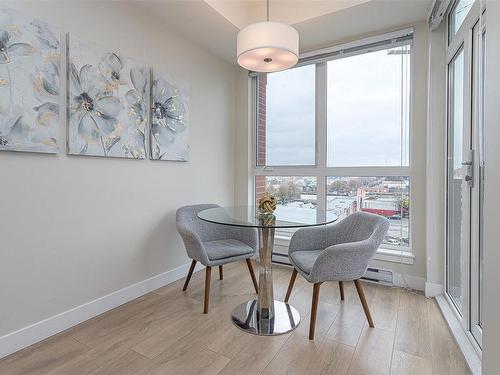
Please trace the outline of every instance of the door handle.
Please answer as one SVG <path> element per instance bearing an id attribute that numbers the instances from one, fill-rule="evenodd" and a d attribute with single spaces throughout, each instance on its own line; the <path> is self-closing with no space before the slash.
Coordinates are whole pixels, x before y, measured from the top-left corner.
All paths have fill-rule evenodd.
<path id="1" fill-rule="evenodd" d="M 464 161 L 461 162 L 462 166 L 466 167 L 466 171 L 464 176 L 464 180 L 468 183 L 469 187 L 473 188 L 474 163 L 473 165 L 474 157 L 474 150 L 468 150 L 465 155 L 466 156 Z"/>

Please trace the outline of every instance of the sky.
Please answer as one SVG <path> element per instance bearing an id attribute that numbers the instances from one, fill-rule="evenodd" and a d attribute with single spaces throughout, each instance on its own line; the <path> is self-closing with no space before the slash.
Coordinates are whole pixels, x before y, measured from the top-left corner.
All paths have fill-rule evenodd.
<path id="1" fill-rule="evenodd" d="M 407 85 L 409 81 L 409 55 L 389 54 L 384 50 L 335 60 L 327 62 L 327 158 L 328 166 L 398 166 L 402 165 L 401 150 L 401 83 L 407 99 Z M 267 94 L 267 165 L 313 165 L 315 160 L 315 65 L 310 65 L 268 75 Z M 403 165 L 408 165 L 408 116 L 404 117 Z M 404 105 L 408 107 L 408 99 Z"/>

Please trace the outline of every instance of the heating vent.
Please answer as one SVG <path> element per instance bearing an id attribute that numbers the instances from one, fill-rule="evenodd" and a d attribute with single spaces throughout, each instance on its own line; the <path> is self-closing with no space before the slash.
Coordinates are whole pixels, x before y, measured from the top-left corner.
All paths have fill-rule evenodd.
<path id="1" fill-rule="evenodd" d="M 273 252 L 272 255 L 272 262 L 275 263 L 287 265 L 291 265 L 290 261 L 289 260 L 288 255 L 287 253 L 277 252 Z"/>
<path id="2" fill-rule="evenodd" d="M 369 281 L 382 284 L 385 285 L 393 285 L 393 275 L 392 271 L 388 270 L 381 269 L 369 267 L 367 271 L 363 277 L 363 279 Z"/>
<path id="3" fill-rule="evenodd" d="M 368 281 L 375 283 L 393 286 L 393 275 L 392 271 L 388 270 L 369 267 L 366 272 L 362 279 Z M 285 265 L 291 265 L 290 260 L 289 262 L 288 254 L 280 252 L 274 251 L 272 257 L 272 262 Z"/>

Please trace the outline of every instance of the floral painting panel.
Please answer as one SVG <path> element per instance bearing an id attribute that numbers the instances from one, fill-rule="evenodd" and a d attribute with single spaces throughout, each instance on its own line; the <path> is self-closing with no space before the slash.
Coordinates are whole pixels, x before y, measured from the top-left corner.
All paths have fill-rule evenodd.
<path id="1" fill-rule="evenodd" d="M 59 146 L 59 129 L 60 61 L 60 30 L 42 21 L 9 9 L 0 9 L 0 150 L 51 153 L 57 153 Z"/>
<path id="2" fill-rule="evenodd" d="M 165 75 L 153 70 L 152 92 L 151 125 L 151 158 L 155 160 L 163 160 L 186 161 L 189 159 L 189 89 L 187 83 L 176 83 Z"/>
<path id="3" fill-rule="evenodd" d="M 76 36 L 69 34 L 68 43 L 68 152 L 71 154 L 142 159 L 146 158 L 146 140 L 147 112 L 149 100 L 149 89 L 150 69 L 116 52 L 99 47 L 87 42 Z"/>

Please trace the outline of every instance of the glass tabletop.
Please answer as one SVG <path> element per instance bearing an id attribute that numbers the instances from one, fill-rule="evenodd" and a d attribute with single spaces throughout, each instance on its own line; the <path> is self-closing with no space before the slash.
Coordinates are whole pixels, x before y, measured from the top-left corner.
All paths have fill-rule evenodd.
<path id="1" fill-rule="evenodd" d="M 331 212 L 311 208 L 306 210 L 300 210 L 300 214 L 295 214 L 289 210 L 281 210 L 279 205 L 273 214 L 258 214 L 255 206 L 236 206 L 234 207 L 219 207 L 207 209 L 199 212 L 198 217 L 205 221 L 213 223 L 234 226 L 262 228 L 297 228 L 302 227 L 317 226 L 331 223 L 337 220 L 337 216 Z"/>

